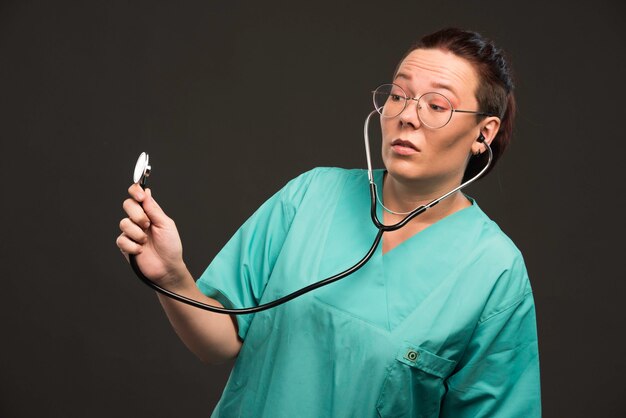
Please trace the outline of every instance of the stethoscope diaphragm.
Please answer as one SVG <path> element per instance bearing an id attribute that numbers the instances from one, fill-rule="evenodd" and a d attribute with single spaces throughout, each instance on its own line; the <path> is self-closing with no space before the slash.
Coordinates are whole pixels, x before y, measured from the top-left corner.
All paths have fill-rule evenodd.
<path id="1" fill-rule="evenodd" d="M 138 158 L 135 167 L 133 177 L 133 182 L 136 184 L 140 184 L 142 187 L 146 185 L 147 178 L 150 174 L 151 170 L 151 166 L 149 164 L 149 155 L 143 151 Z"/>

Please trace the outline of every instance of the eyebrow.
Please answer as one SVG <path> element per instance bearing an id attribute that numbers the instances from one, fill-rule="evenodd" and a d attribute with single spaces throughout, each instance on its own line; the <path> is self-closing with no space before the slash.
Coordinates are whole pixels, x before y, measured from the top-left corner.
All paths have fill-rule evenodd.
<path id="1" fill-rule="evenodd" d="M 454 95 L 458 97 L 458 95 L 456 91 L 451 85 L 439 82 L 436 82 L 430 85 L 436 88 L 443 89 L 450 91 L 453 95 Z"/>
<path id="2" fill-rule="evenodd" d="M 431 87 L 435 88 L 444 89 L 449 91 L 458 98 L 458 94 L 454 88 L 449 84 L 448 84 L 441 82 L 432 82 Z M 396 76 L 394 80 L 400 78 L 408 81 L 412 80 L 412 75 L 400 72 L 396 75 Z"/>

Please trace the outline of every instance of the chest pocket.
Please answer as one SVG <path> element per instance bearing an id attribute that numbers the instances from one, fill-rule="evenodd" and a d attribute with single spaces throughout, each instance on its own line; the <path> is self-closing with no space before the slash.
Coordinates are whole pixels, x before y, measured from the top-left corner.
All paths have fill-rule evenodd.
<path id="1" fill-rule="evenodd" d="M 418 346 L 405 342 L 397 354 L 395 360 L 388 369 L 377 404 L 377 409 L 380 416 L 384 418 L 417 417 L 423 418 L 428 417 L 437 417 L 442 397 L 445 393 L 444 380 L 451 374 L 457 362 L 436 355 Z"/>

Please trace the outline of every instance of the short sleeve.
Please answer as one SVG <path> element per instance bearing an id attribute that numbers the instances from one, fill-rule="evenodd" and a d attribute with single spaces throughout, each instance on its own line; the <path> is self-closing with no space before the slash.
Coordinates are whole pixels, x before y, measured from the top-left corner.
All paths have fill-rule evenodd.
<path id="1" fill-rule="evenodd" d="M 197 282 L 197 286 L 204 294 L 217 300 L 225 306 L 231 308 L 249 307 L 258 305 L 287 235 L 298 206 L 306 192 L 313 170 L 294 179 L 262 205 L 238 230 L 213 260 Z M 253 314 L 236 315 L 238 326 L 238 334 L 244 340 Z"/>
<path id="2" fill-rule="evenodd" d="M 442 403 L 441 418 L 515 417 L 532 418 L 541 417 L 539 361 L 534 300 L 524 268 L 522 280 L 512 283 L 512 287 L 521 282 L 526 284 L 524 292 L 516 299 L 509 299 L 497 309 L 491 309 L 486 316 L 481 319 L 464 354 L 455 371 L 446 381 L 447 391 Z"/>

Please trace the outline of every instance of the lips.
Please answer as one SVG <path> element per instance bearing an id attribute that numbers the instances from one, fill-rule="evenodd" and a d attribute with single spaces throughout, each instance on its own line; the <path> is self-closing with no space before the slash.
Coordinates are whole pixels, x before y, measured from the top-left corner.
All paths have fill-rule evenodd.
<path id="1" fill-rule="evenodd" d="M 404 140 L 400 139 L 395 139 L 397 140 L 392 141 L 391 146 L 394 147 L 402 147 L 412 149 L 412 150 L 419 151 L 417 147 L 412 143 L 409 141 Z"/>

